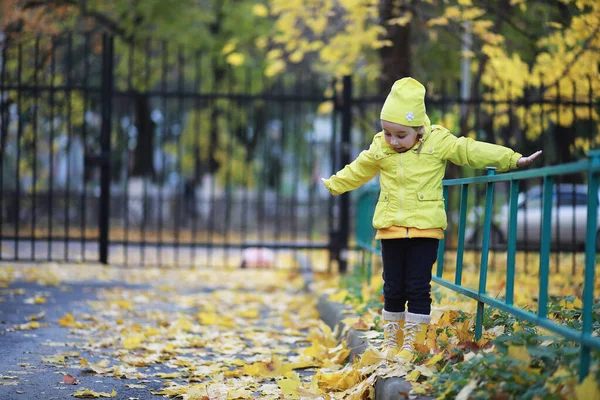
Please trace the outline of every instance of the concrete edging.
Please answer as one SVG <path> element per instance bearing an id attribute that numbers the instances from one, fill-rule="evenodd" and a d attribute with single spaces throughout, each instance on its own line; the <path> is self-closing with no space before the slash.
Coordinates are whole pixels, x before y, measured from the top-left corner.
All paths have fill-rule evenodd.
<path id="1" fill-rule="evenodd" d="M 352 360 L 365 351 L 368 345 L 368 340 L 358 331 L 352 328 L 345 327 L 341 321 L 348 316 L 354 314 L 350 306 L 329 301 L 327 295 L 322 295 L 318 297 L 317 307 L 321 319 L 333 330 L 340 324 L 338 340 L 345 339 L 350 349 L 350 359 Z M 375 387 L 375 400 L 392 400 L 407 399 L 412 387 L 410 383 L 404 379 L 398 377 L 396 378 L 389 378 L 377 379 Z M 296 257 L 301 273 L 305 280 L 305 290 L 312 292 L 312 270 L 309 258 L 298 254 Z M 434 398 L 429 396 L 417 395 L 412 395 L 411 399 L 429 400 Z M 342 333 L 346 334 L 342 338 Z"/>

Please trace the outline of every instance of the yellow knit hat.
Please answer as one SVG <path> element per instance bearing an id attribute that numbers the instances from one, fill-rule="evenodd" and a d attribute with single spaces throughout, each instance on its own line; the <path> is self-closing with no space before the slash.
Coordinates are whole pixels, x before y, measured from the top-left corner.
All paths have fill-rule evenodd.
<path id="1" fill-rule="evenodd" d="M 407 77 L 396 81 L 393 85 L 391 90 L 382 108 L 380 118 L 383 120 L 407 126 L 415 127 L 424 125 L 426 117 L 426 110 L 424 100 L 426 90 L 423 85 L 413 78 Z"/>

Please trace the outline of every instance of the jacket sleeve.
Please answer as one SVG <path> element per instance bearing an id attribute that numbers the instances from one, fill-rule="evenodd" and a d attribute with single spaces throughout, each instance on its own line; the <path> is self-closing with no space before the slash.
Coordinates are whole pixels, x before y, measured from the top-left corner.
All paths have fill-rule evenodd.
<path id="1" fill-rule="evenodd" d="M 445 129 L 441 129 L 442 141 L 442 158 L 460 166 L 468 166 L 475 169 L 482 169 L 488 167 L 496 167 L 498 171 L 506 171 L 517 168 L 517 161 L 523 156 L 509 148 L 502 146 L 484 142 L 476 141 L 467 137 L 462 137 L 458 138 Z"/>
<path id="2" fill-rule="evenodd" d="M 334 195 L 338 195 L 358 188 L 376 176 L 379 171 L 379 166 L 375 156 L 375 146 L 373 142 L 369 149 L 362 151 L 356 159 L 328 179 L 324 181 L 325 187 Z"/>

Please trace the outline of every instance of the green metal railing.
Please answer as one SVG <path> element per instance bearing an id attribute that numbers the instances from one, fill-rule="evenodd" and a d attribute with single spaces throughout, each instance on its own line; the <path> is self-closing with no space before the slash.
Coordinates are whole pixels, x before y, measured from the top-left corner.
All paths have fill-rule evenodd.
<path id="1" fill-rule="evenodd" d="M 443 279 L 445 240 L 440 241 L 436 271 L 432 281 L 478 301 L 475 325 L 475 336 L 477 340 L 482 336 L 484 308 L 487 305 L 506 312 L 516 317 L 530 322 L 580 344 L 580 362 L 579 375 L 582 380 L 589 372 L 592 350 L 600 350 L 600 338 L 592 336 L 597 224 L 598 220 L 598 194 L 600 174 L 600 149 L 588 152 L 588 158 L 577 162 L 523 171 L 504 173 L 497 176 L 495 169 L 489 167 L 487 176 L 447 180 L 442 181 L 446 209 L 448 209 L 448 192 L 450 187 L 460 187 L 461 192 L 459 209 L 458 236 L 454 282 Z M 588 193 L 582 321 L 582 330 L 578 331 L 558 324 L 548 318 L 548 306 L 549 270 L 551 243 L 552 198 L 555 179 L 559 176 L 582 173 L 587 176 Z M 520 181 L 533 178 L 543 178 L 543 192 L 541 243 L 540 251 L 538 313 L 525 310 L 514 305 L 517 223 L 517 210 Z M 505 299 L 501 300 L 488 296 L 486 290 L 492 221 L 494 187 L 497 182 L 510 182 L 509 201 L 509 213 L 507 245 L 506 287 Z M 467 217 L 468 187 L 474 184 L 486 184 L 485 208 L 478 291 L 462 286 L 464 243 Z M 379 245 L 373 245 L 374 231 L 371 225 L 378 189 L 368 189 L 359 196 L 357 204 L 356 221 L 356 245 L 365 253 L 380 253 Z M 367 265 L 369 278 L 371 266 L 370 260 Z"/>

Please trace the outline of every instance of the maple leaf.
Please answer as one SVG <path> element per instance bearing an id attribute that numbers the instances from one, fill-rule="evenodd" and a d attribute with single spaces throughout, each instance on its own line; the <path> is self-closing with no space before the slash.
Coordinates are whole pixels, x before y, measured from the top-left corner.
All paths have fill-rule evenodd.
<path id="1" fill-rule="evenodd" d="M 77 391 L 73 393 L 72 394 L 73 397 L 80 398 L 112 398 L 116 397 L 117 393 L 113 388 L 112 392 L 110 394 L 105 392 L 97 392 L 87 388 L 83 388 L 83 389 Z"/>
<path id="2" fill-rule="evenodd" d="M 56 355 L 58 356 L 50 357 L 41 357 L 42 362 L 49 363 L 57 364 L 58 363 L 64 363 L 65 361 L 65 356 L 63 355 Z"/>
<path id="3" fill-rule="evenodd" d="M 323 390 L 345 390 L 354 386 L 361 381 L 360 373 L 350 365 L 348 365 L 338 371 L 328 372 L 322 369 L 316 373 L 315 378 L 317 380 L 319 388 Z"/>
<path id="4" fill-rule="evenodd" d="M 108 359 L 104 359 L 96 363 L 90 362 L 84 359 L 81 359 L 80 362 L 83 366 L 83 361 L 85 361 L 87 367 L 93 371 L 97 374 L 104 374 L 113 370 L 109 366 L 110 361 Z"/>
<path id="5" fill-rule="evenodd" d="M 299 376 L 295 373 L 291 373 L 290 376 L 277 379 L 277 383 L 281 389 L 283 394 L 288 396 L 293 399 L 300 399 L 299 394 L 298 396 L 297 390 L 301 383 Z"/>
<path id="6" fill-rule="evenodd" d="M 270 362 L 259 362 L 249 365 L 245 365 L 243 368 L 243 372 L 248 375 L 253 376 L 273 377 L 284 376 L 292 370 L 292 366 L 290 364 L 284 365 L 278 357 L 274 355 Z"/>
<path id="7" fill-rule="evenodd" d="M 60 326 L 66 327 L 81 327 L 82 324 L 79 323 L 79 326 L 75 319 L 73 315 L 67 312 L 63 317 L 58 320 Z"/>
<path id="8" fill-rule="evenodd" d="M 145 338 L 145 335 L 141 334 L 135 334 L 133 335 L 129 335 L 122 339 L 123 347 L 124 348 L 130 350 L 136 349 L 141 347 L 142 343 Z"/>
<path id="9" fill-rule="evenodd" d="M 199 322 L 203 325 L 214 325 L 226 327 L 232 327 L 236 324 L 233 318 L 213 313 L 203 312 L 198 313 L 198 318 Z"/>

